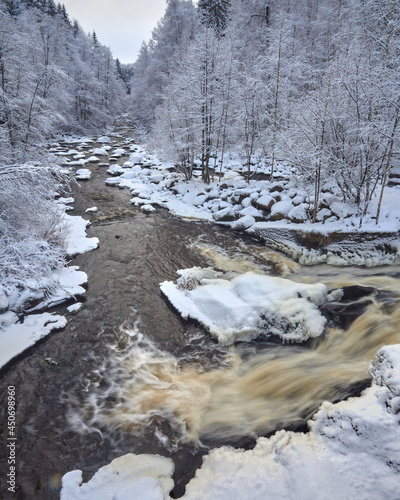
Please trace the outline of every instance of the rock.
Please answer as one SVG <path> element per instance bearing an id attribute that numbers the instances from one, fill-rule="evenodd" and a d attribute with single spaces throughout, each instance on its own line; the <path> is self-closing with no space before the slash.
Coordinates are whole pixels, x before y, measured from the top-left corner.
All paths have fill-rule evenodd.
<path id="1" fill-rule="evenodd" d="M 234 222 L 233 221 L 232 228 L 235 230 L 243 230 L 247 229 L 255 224 L 256 221 L 255 218 L 250 215 L 246 215 L 246 216 L 240 218 Z"/>
<path id="2" fill-rule="evenodd" d="M 281 220 L 288 217 L 289 212 L 294 208 L 292 203 L 290 202 L 292 201 L 279 201 L 272 206 L 271 211 L 271 215 L 270 217 L 272 221 L 276 221 Z"/>
<path id="3" fill-rule="evenodd" d="M 325 209 L 322 209 L 318 212 L 316 217 L 316 221 L 320 222 L 324 222 L 331 217 L 332 217 L 332 213 L 329 209 L 323 208 Z"/>
<path id="4" fill-rule="evenodd" d="M 300 205 L 291 209 L 289 213 L 288 212 L 288 217 L 295 223 L 301 223 L 305 222 L 308 218 L 306 210 L 304 205 Z"/>
<path id="5" fill-rule="evenodd" d="M 257 220 L 258 219 L 264 219 L 263 213 L 262 212 L 251 205 L 247 207 L 241 210 L 240 210 L 239 214 L 242 216 L 251 216 Z"/>
<path id="6" fill-rule="evenodd" d="M 279 184 L 275 184 L 275 185 L 271 187 L 270 192 L 273 193 L 271 192 L 276 192 L 280 193 L 284 191 L 284 187 L 283 186 Z"/>
<path id="7" fill-rule="evenodd" d="M 236 220 L 236 216 L 234 211 L 232 207 L 227 207 L 214 213 L 213 216 L 216 221 L 223 222 L 228 222 Z"/>
<path id="8" fill-rule="evenodd" d="M 155 212 L 156 210 L 153 206 L 149 204 L 146 204 L 141 206 L 141 210 L 144 212 L 150 213 L 151 212 Z"/>
<path id="9" fill-rule="evenodd" d="M 91 171 L 87 169 L 78 169 L 76 172 L 76 179 L 79 180 L 89 180 L 91 177 Z"/>
<path id="10" fill-rule="evenodd" d="M 372 302 L 370 299 L 362 302 L 358 302 L 353 304 L 344 304 L 336 302 L 325 304 L 320 307 L 320 311 L 328 321 L 328 325 L 331 327 L 338 327 L 344 330 L 348 329 L 353 322 L 366 311 L 368 307 Z"/>
<path id="11" fill-rule="evenodd" d="M 110 143 L 112 142 L 110 138 L 111 137 L 105 136 L 101 136 L 103 137 L 99 137 L 96 142 L 99 143 Z"/>
<path id="12" fill-rule="evenodd" d="M 97 148 L 93 150 L 93 154 L 96 155 L 103 156 L 107 155 L 107 151 L 103 148 Z"/>
<path id="13" fill-rule="evenodd" d="M 130 157 L 129 161 L 130 161 L 135 165 L 142 165 L 144 162 L 144 160 L 142 156 L 137 154 L 131 154 Z"/>
<path id="14" fill-rule="evenodd" d="M 219 205 L 219 209 L 221 210 L 232 206 L 231 204 L 225 201 L 220 201 L 218 207 Z"/>
<path id="15" fill-rule="evenodd" d="M 335 202 L 331 203 L 330 208 L 333 213 L 340 218 L 343 218 L 348 217 L 354 214 L 354 208 L 347 204 L 342 202 Z"/>
<path id="16" fill-rule="evenodd" d="M 253 203 L 256 207 L 269 212 L 274 204 L 275 200 L 272 196 L 268 195 L 264 195 L 253 202 Z"/>
<path id="17" fill-rule="evenodd" d="M 87 161 L 90 163 L 98 163 L 99 161 L 99 160 L 96 156 L 93 156 L 89 157 Z"/>
<path id="18" fill-rule="evenodd" d="M 343 293 L 341 301 L 344 302 L 348 302 L 355 301 L 359 299 L 376 293 L 377 292 L 376 288 L 358 285 L 353 285 L 351 286 L 347 286 L 343 287 Z"/>
<path id="19" fill-rule="evenodd" d="M 161 182 L 164 179 L 163 174 L 159 173 L 155 173 L 157 174 L 150 175 L 149 178 L 150 182 L 157 184 Z"/>
<path id="20" fill-rule="evenodd" d="M 299 205 L 305 201 L 305 196 L 301 195 L 296 195 L 292 200 L 292 204 L 296 206 Z"/>

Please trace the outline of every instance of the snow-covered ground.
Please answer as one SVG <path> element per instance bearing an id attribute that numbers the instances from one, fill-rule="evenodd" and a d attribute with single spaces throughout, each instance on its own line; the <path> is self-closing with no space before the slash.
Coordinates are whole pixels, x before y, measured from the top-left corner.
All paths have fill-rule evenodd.
<path id="1" fill-rule="evenodd" d="M 313 198 L 306 189 L 295 184 L 291 167 L 284 163 L 276 165 L 274 180 L 245 180 L 246 174 L 238 157 L 233 155 L 226 161 L 221 181 L 217 172 L 209 185 L 203 183 L 196 169 L 190 181 L 171 164 L 162 162 L 155 156 L 147 153 L 143 146 L 126 140 L 123 147 L 110 148 L 106 151 L 109 161 L 116 161 L 122 156 L 125 160 L 122 165 L 105 163 L 108 167 L 108 173 L 113 176 L 105 181 L 107 185 L 128 188 L 132 194 L 131 204 L 138 206 L 146 205 L 142 210 L 151 211 L 151 206 L 161 206 L 178 216 L 190 220 L 194 219 L 207 221 L 228 226 L 237 231 L 242 231 L 267 242 L 271 246 L 283 251 L 303 264 L 327 262 L 332 265 L 366 265 L 389 264 L 400 261 L 400 246 L 395 236 L 400 229 L 400 207 L 397 201 L 400 189 L 397 185 L 386 187 L 379 221 L 376 225 L 376 215 L 378 200 L 378 191 L 369 205 L 360 228 L 360 214 L 356 207 L 342 202 L 341 192 L 333 183 L 323 186 L 320 207 L 315 223 L 311 223 L 311 209 Z M 385 242 L 378 246 L 366 241 L 360 244 L 344 246 L 337 243 L 323 242 L 333 233 L 347 237 L 351 241 L 355 234 L 366 233 L 378 236 L 385 236 Z M 68 161 L 68 166 L 85 165 L 85 169 L 78 169 L 77 174 L 79 179 L 89 179 L 93 165 L 91 157 L 83 161 L 75 156 Z M 305 235 L 312 233 L 318 235 L 312 248 L 297 241 L 295 235 L 299 233 Z M 258 167 L 257 173 L 264 179 L 268 177 L 269 165 Z M 98 152 L 98 148 L 88 150 L 90 155 Z M 109 137 L 103 137 L 102 141 L 112 142 Z M 87 139 L 83 144 L 89 148 Z M 271 233 L 278 236 L 271 238 Z"/>
<path id="2" fill-rule="evenodd" d="M 85 289 L 81 286 L 87 283 L 87 275 L 76 266 L 72 266 L 55 270 L 36 280 L 27 280 L 26 287 L 22 292 L 15 287 L 5 290 L 0 287 L 0 341 L 2 346 L 0 356 L 0 367 L 8 363 L 11 359 L 24 351 L 55 329 L 63 328 L 67 322 L 65 317 L 51 313 L 33 314 L 37 311 L 60 304 L 70 299 L 85 294 Z M 97 248 L 98 244 L 98 238 L 87 238 L 86 233 L 86 228 L 89 222 L 80 217 L 64 214 L 64 221 L 68 229 L 65 244 L 66 253 L 71 257 Z M 23 305 L 31 301 L 38 303 L 28 311 L 28 316 L 21 317 L 17 314 Z M 48 289 L 53 291 L 49 294 Z"/>

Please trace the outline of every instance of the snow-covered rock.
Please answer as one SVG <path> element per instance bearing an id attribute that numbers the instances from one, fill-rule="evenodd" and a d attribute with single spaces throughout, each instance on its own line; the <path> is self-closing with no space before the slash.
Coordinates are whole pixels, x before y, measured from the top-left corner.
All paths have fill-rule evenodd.
<path id="1" fill-rule="evenodd" d="M 141 206 L 141 210 L 144 212 L 149 212 L 147 213 L 153 212 L 157 211 L 156 210 L 152 205 L 148 204 L 144 204 Z"/>
<path id="2" fill-rule="evenodd" d="M 223 222 L 233 221 L 237 218 L 236 217 L 235 213 L 232 207 L 228 206 L 228 207 L 221 210 L 219 210 L 213 214 L 213 216 L 216 221 Z"/>
<path id="3" fill-rule="evenodd" d="M 93 150 L 93 155 L 103 156 L 107 155 L 107 152 L 105 148 L 97 148 Z"/>
<path id="4" fill-rule="evenodd" d="M 327 290 L 324 284 L 307 285 L 296 283 L 285 279 L 247 273 L 233 278 L 207 269 L 194 268 L 178 271 L 178 274 L 194 276 L 200 284 L 198 288 L 189 291 L 181 289 L 172 282 L 161 283 L 161 290 L 176 310 L 185 318 L 195 319 L 208 329 L 222 344 L 231 344 L 239 340 L 248 340 L 263 335 L 267 336 L 272 334 L 280 336 L 283 340 L 301 342 L 310 337 L 317 337 L 323 332 L 325 321 L 317 307 L 327 299 Z"/>
<path id="5" fill-rule="evenodd" d="M 88 169 L 78 169 L 76 172 L 76 179 L 79 180 L 90 180 L 91 178 L 91 171 Z"/>
<path id="6" fill-rule="evenodd" d="M 256 200 L 255 201 L 256 206 L 257 206 L 264 210 L 269 211 L 270 211 L 275 202 L 275 200 L 272 196 L 268 195 L 263 195 L 265 196 L 262 196 Z"/>
<path id="7" fill-rule="evenodd" d="M 288 212 L 288 216 L 292 221 L 296 223 L 300 223 L 304 222 L 308 218 L 306 210 L 304 205 L 298 205 L 293 208 Z"/>
<path id="8" fill-rule="evenodd" d="M 250 215 L 246 215 L 233 222 L 232 225 L 232 229 L 237 230 L 245 230 L 254 225 L 256 221 L 254 217 Z"/>
<path id="9" fill-rule="evenodd" d="M 86 160 L 90 163 L 98 163 L 99 161 L 99 160 L 96 156 L 92 156 L 90 157 Z"/>
<path id="10" fill-rule="evenodd" d="M 291 201 L 287 200 L 277 202 L 272 206 L 271 211 L 271 215 L 270 213 L 271 220 L 281 220 L 285 218 L 289 217 L 289 213 L 294 209 L 294 207 Z"/>
<path id="11" fill-rule="evenodd" d="M 99 143 L 112 143 L 112 141 L 110 137 L 106 136 L 101 136 L 103 137 L 99 137 L 96 142 Z"/>

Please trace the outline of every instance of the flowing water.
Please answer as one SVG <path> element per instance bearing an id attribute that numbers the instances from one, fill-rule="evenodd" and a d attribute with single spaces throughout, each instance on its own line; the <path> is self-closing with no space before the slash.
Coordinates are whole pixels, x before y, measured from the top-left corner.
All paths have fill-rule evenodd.
<path id="1" fill-rule="evenodd" d="M 86 481 L 100 466 L 125 453 L 156 453 L 173 458 L 176 466 L 174 497 L 180 496 L 209 447 L 226 444 L 251 447 L 257 435 L 267 435 L 279 428 L 305 429 L 305 422 L 316 410 L 321 401 L 342 399 L 358 392 L 369 382 L 368 366 L 379 346 L 400 342 L 399 269 L 392 267 L 370 269 L 354 268 L 339 269 L 325 265 L 305 268 L 249 239 L 205 223 L 182 221 L 161 210 L 148 216 L 129 206 L 129 192 L 104 185 L 106 170 L 93 166 L 93 180 L 81 184 L 76 195 L 75 212 L 82 215 L 86 208 L 97 205 L 100 212 L 90 215 L 92 222 L 88 235 L 100 237 L 100 249 L 73 260 L 90 276 L 84 309 L 72 317 L 64 330 L 53 333 L 2 369 L 2 387 L 15 385 L 17 398 L 17 426 L 18 492 L 14 498 L 51 499 L 59 497 L 60 477 L 69 470 L 82 469 Z M 195 266 L 279 275 L 305 283 L 323 282 L 331 289 L 348 287 L 341 304 L 327 305 L 323 311 L 329 322 L 323 338 L 301 345 L 281 344 L 265 338 L 224 348 L 197 325 L 181 321 L 160 294 L 159 282 L 176 279 L 176 270 Z M 1 489 L 0 498 L 7 498 Z M 1 426 L 6 421 L 2 413 Z"/>

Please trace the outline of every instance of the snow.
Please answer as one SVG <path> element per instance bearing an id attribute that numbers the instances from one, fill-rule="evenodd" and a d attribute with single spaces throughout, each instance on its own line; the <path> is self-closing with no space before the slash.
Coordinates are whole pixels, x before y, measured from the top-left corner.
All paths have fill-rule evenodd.
<path id="1" fill-rule="evenodd" d="M 169 497 L 169 493 L 173 486 L 172 476 L 174 469 L 173 460 L 156 455 L 140 455 L 128 454 L 114 460 L 108 465 L 100 469 L 89 482 L 82 484 L 82 471 L 74 471 L 67 473 L 62 480 L 62 488 L 60 500 L 131 500 L 136 498 L 142 500 L 163 500 Z"/>
<path id="2" fill-rule="evenodd" d="M 87 284 L 88 279 L 86 273 L 79 271 L 79 266 L 71 266 L 55 270 L 52 274 L 52 278 L 55 282 L 56 290 L 48 297 L 38 305 L 26 312 L 30 312 L 48 307 L 53 307 L 64 302 L 69 299 L 84 294 L 86 289 L 80 285 Z"/>
<path id="3" fill-rule="evenodd" d="M 99 160 L 96 156 L 92 156 L 90 157 L 86 160 L 90 163 L 98 163 L 99 161 Z"/>
<path id="4" fill-rule="evenodd" d="M 327 299 L 327 290 L 324 284 L 307 285 L 296 283 L 286 279 L 247 273 L 233 277 L 210 269 L 193 268 L 178 271 L 185 281 L 197 282 L 198 286 L 190 289 L 170 281 L 163 282 L 160 286 L 162 292 L 184 319 L 192 318 L 202 324 L 222 345 L 228 345 L 240 340 L 250 340 L 259 336 L 277 335 L 285 341 L 302 342 L 309 338 L 321 335 L 324 329 L 325 319 L 319 312 L 317 306 L 323 304 Z"/>
<path id="5" fill-rule="evenodd" d="M 101 136 L 103 137 L 99 137 L 96 142 L 99 143 L 112 143 L 112 141 L 110 137 L 106 136 Z"/>
<path id="6" fill-rule="evenodd" d="M 90 222 L 83 219 L 82 217 L 72 216 L 65 214 L 64 219 L 68 226 L 68 233 L 66 239 L 66 253 L 70 256 L 74 256 L 80 254 L 82 254 L 97 248 L 99 244 L 99 239 L 96 237 L 87 238 L 86 233 L 86 229 Z"/>
<path id="7" fill-rule="evenodd" d="M 105 148 L 97 148 L 93 150 L 93 155 L 96 156 L 96 155 L 101 156 L 107 155 L 107 152 Z"/>
<path id="8" fill-rule="evenodd" d="M 88 169 L 78 169 L 76 172 L 76 179 L 79 180 L 90 180 L 91 176 L 91 171 Z"/>
<path id="9" fill-rule="evenodd" d="M 156 210 L 152 205 L 148 204 L 144 204 L 141 206 L 141 210 L 144 212 L 155 212 Z"/>
<path id="10" fill-rule="evenodd" d="M 10 313 L 4 313 L 9 317 L 5 323 L 1 320 L 3 315 L 0 315 L 0 339 L 2 347 L 0 351 L 0 368 L 7 363 L 13 358 L 27 349 L 55 329 L 59 329 L 65 327 L 67 322 L 65 318 L 59 315 L 47 313 L 36 315 L 30 315 L 24 318 L 22 323 L 15 314 L 12 318 Z M 10 322 L 11 320 L 13 324 L 6 324 Z"/>
<path id="11" fill-rule="evenodd" d="M 107 173 L 111 174 L 112 175 L 118 175 L 125 172 L 125 169 L 119 165 L 115 164 L 116 165 L 112 165 L 108 168 Z"/>

